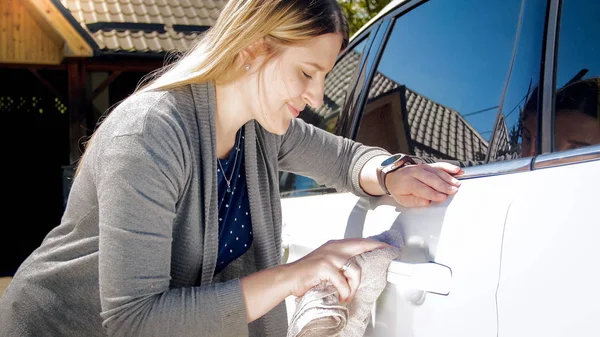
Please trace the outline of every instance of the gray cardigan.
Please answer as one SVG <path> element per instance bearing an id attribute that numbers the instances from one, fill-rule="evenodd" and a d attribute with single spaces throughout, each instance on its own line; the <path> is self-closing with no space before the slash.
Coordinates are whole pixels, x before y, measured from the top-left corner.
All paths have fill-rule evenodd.
<path id="1" fill-rule="evenodd" d="M 277 265 L 281 259 L 281 211 L 279 193 L 279 170 L 290 171 L 315 178 L 320 183 L 365 196 L 358 183 L 359 170 L 369 159 L 384 152 L 327 133 L 298 120 L 293 121 L 284 137 L 270 134 L 252 120 L 246 124 L 245 161 L 254 239 L 251 249 L 217 276 L 213 276 L 217 259 L 218 224 L 215 128 L 215 93 L 211 83 L 188 86 L 167 92 L 151 92 L 133 95 L 126 100 L 103 121 L 85 155 L 79 175 L 74 180 L 62 222 L 47 235 L 40 247 L 23 262 L 6 292 L 0 299 L 0 336 L 263 336 L 286 336 L 287 320 L 284 302 L 248 326 L 239 277 Z"/>

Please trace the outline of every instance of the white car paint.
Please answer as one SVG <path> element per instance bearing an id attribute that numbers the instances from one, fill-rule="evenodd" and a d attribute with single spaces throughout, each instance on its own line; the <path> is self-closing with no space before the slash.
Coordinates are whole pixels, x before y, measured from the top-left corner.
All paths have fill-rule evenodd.
<path id="1" fill-rule="evenodd" d="M 449 335 L 472 336 L 491 336 L 496 334 L 497 317 L 495 295 L 499 276 L 502 233 L 510 202 L 515 196 L 516 187 L 524 183 L 523 173 L 492 177 L 463 180 L 459 193 L 444 202 L 424 208 L 402 208 L 389 197 L 360 198 L 348 193 L 336 193 L 317 196 L 286 198 L 282 200 L 285 240 L 289 250 L 288 262 L 295 261 L 329 240 L 353 237 L 367 237 L 391 228 L 402 231 L 406 242 L 406 249 L 400 261 L 406 264 L 422 264 L 433 262 L 442 265 L 424 272 L 444 275 L 444 265 L 451 269 L 451 278 L 437 285 L 435 280 L 428 281 L 416 274 L 417 282 L 401 282 L 401 270 L 407 270 L 407 266 L 393 261 L 388 276 L 395 283 L 389 283 L 379 299 L 375 311 L 374 325 L 367 332 L 367 336 L 430 336 Z M 447 296 L 421 291 L 430 287 L 447 287 L 449 292 Z M 289 317 L 294 309 L 294 298 L 287 298 Z"/>
<path id="2" fill-rule="evenodd" d="M 600 204 L 598 196 L 600 189 L 600 159 L 596 161 L 533 171 L 526 173 L 527 179 L 510 208 L 505 231 L 498 297 L 500 327 L 498 336 L 505 337 L 534 336 L 554 337 L 565 336 L 600 336 L 600 328 L 597 320 L 600 316 L 600 294 L 596 288 L 600 285 L 600 275 L 598 245 L 600 238 Z"/>
<path id="3" fill-rule="evenodd" d="M 402 208 L 389 197 L 360 198 L 349 193 L 334 193 L 323 195 L 282 199 L 288 262 L 295 261 L 329 240 L 353 237 L 367 237 L 391 228 L 400 230 L 405 237 L 406 248 L 401 259 L 392 262 L 388 271 L 388 283 L 373 309 L 373 315 L 365 336 L 377 337 L 382 336 L 463 336 L 467 337 L 496 336 L 597 336 L 598 329 L 594 317 L 600 317 L 600 295 L 594 289 L 600 282 L 600 273 L 596 267 L 594 244 L 600 237 L 600 218 L 595 213 L 599 206 L 596 195 L 600 188 L 600 160 L 557 167 L 463 180 L 459 192 L 445 202 L 422 208 Z M 289 318 L 295 310 L 294 297 L 286 299 Z"/>

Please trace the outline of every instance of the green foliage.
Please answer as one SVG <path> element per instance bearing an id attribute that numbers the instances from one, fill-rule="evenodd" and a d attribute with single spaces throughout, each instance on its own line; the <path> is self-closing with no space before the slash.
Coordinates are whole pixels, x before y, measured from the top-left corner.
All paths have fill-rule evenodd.
<path id="1" fill-rule="evenodd" d="M 339 3 L 347 17 L 350 29 L 350 34 L 351 36 L 357 31 L 373 17 L 379 13 L 391 0 L 338 0 Z"/>

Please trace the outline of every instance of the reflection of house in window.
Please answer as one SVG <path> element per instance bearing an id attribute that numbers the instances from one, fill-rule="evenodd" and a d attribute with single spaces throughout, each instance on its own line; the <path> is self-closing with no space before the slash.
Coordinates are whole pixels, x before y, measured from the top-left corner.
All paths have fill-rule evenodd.
<path id="1" fill-rule="evenodd" d="M 485 159 L 488 147 L 488 143 L 458 112 L 433 101 L 424 96 L 377 73 L 369 92 L 369 98 L 364 110 L 357 140 L 366 144 L 381 146 L 392 152 L 410 153 L 420 157 L 467 161 L 471 160 L 476 161 Z"/>
<path id="2" fill-rule="evenodd" d="M 516 125 L 509 135 L 506 119 L 504 115 L 500 113 L 499 119 L 492 134 L 494 136 L 490 141 L 491 148 L 490 155 L 491 156 L 490 161 L 493 161 L 501 159 L 509 159 L 520 155 L 520 142 L 518 138 L 521 132 L 520 125 Z"/>
<path id="3" fill-rule="evenodd" d="M 409 153 L 421 157 L 432 157 L 442 159 L 469 161 L 480 161 L 485 159 L 489 144 L 458 112 L 442 105 L 394 81 L 378 72 L 372 82 L 367 103 L 364 109 L 357 140 L 367 145 L 382 147 L 391 152 Z M 345 101 L 346 92 L 360 59 L 360 53 L 350 52 L 340 60 L 326 78 L 324 104 L 318 109 L 306 109 L 300 116 L 305 120 L 331 132 L 335 129 L 341 108 Z M 495 143 L 500 147 L 505 145 L 508 138 L 507 132 L 501 132 L 503 141 Z M 505 122 L 500 124 L 506 129 Z"/>
<path id="4" fill-rule="evenodd" d="M 394 81 L 378 72 L 372 82 L 367 103 L 363 113 L 357 140 L 367 145 L 380 146 L 393 153 L 398 152 L 409 153 L 422 157 L 431 157 L 456 160 L 484 160 L 489 144 L 458 112 L 433 101 L 418 93 Z M 331 85 L 326 84 L 324 105 L 317 111 L 324 119 L 339 112 L 339 107 L 343 104 L 345 92 L 353 71 L 359 61 L 359 55 L 355 53 L 354 57 L 345 57 L 328 76 L 326 81 L 332 81 Z"/>

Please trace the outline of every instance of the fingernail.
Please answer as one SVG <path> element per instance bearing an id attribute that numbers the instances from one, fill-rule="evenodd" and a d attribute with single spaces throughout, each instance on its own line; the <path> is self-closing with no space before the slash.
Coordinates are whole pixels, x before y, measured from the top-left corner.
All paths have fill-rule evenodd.
<path id="1" fill-rule="evenodd" d="M 461 181 L 457 179 L 453 179 L 452 182 L 454 185 L 459 186 L 461 185 Z"/>
<path id="2" fill-rule="evenodd" d="M 450 189 L 452 192 L 457 192 L 458 190 L 459 189 L 455 186 L 451 186 Z"/>

